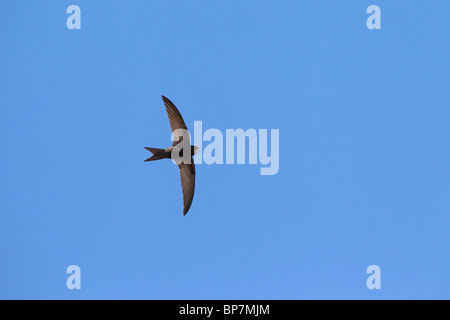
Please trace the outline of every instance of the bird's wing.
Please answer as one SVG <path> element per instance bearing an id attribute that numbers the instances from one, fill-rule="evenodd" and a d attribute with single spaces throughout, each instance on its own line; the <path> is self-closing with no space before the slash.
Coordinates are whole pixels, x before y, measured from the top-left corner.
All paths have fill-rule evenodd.
<path id="1" fill-rule="evenodd" d="M 180 175 L 183 195 L 184 209 L 184 215 L 186 215 L 190 207 L 193 200 L 195 185 L 195 167 L 192 157 L 191 159 L 191 164 L 186 164 L 182 163 L 178 165 L 180 170 Z"/>
<path id="2" fill-rule="evenodd" d="M 187 130 L 186 124 L 185 123 L 180 113 L 176 107 L 169 99 L 164 96 L 162 96 L 166 109 L 166 111 L 168 115 L 171 128 L 172 132 L 178 129 L 183 129 Z M 179 137 L 179 140 L 175 140 L 172 145 L 175 145 L 182 141 L 183 137 Z"/>

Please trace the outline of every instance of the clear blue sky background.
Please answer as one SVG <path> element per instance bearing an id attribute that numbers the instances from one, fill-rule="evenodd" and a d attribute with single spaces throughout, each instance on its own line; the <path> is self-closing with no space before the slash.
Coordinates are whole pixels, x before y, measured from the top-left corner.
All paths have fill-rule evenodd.
<path id="1" fill-rule="evenodd" d="M 450 298 L 450 234 L 450 178 L 449 1 L 249 1 L 10 1 L 0 3 L 0 298 L 115 299 L 302 299 L 306 298 L 345 299 Z M 260 176 L 259 165 L 198 165 L 196 193 L 190 212 L 183 218 L 179 171 L 171 161 L 144 163 L 149 154 L 143 147 L 166 147 L 171 144 L 169 124 L 160 94 L 172 98 L 192 130 L 194 120 L 203 120 L 203 129 L 270 128 L 280 129 L 280 171 L 275 176 Z M 66 29 L 66 8 L 73 3 L 81 6 L 82 30 Z M 379 4 L 382 12 L 382 30 L 370 31 L 366 26 L 368 5 Z M 81 290 L 66 289 L 66 267 L 73 264 L 81 266 Z M 366 289 L 366 268 L 373 263 L 381 268 L 381 290 Z"/>

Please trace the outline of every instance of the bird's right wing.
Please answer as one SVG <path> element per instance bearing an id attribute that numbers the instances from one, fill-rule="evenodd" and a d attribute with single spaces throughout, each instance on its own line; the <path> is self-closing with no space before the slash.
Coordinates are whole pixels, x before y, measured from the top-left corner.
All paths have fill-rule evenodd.
<path id="1" fill-rule="evenodd" d="M 183 214 L 186 215 L 190 208 L 194 196 L 195 184 L 195 167 L 192 157 L 191 159 L 191 163 L 189 164 L 182 163 L 178 165 L 180 170 L 180 176 L 182 188 L 183 196 L 184 209 Z"/>
<path id="2" fill-rule="evenodd" d="M 180 113 L 176 107 L 169 99 L 164 96 L 162 96 L 166 109 L 166 111 L 168 115 L 171 128 L 172 132 L 176 130 L 177 129 L 183 129 L 187 130 L 187 128 L 183 119 Z"/>
<path id="3" fill-rule="evenodd" d="M 164 96 L 162 96 L 166 109 L 166 111 L 168 115 L 171 128 L 172 132 L 173 132 L 178 129 L 183 129 L 187 130 L 187 128 L 183 119 L 180 113 L 176 107 L 169 99 Z M 174 146 L 183 141 L 183 136 L 178 136 L 180 137 L 174 137 L 173 146 Z M 190 142 L 186 143 L 190 145 Z"/>

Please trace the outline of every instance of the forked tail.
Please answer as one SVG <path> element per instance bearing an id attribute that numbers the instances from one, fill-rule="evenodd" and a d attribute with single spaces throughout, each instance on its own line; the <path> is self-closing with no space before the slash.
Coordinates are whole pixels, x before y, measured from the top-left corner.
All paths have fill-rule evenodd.
<path id="1" fill-rule="evenodd" d="M 153 156 L 145 160 L 146 161 L 150 161 L 159 160 L 165 158 L 164 155 L 164 149 L 161 149 L 155 148 L 146 147 L 144 148 L 153 153 Z"/>

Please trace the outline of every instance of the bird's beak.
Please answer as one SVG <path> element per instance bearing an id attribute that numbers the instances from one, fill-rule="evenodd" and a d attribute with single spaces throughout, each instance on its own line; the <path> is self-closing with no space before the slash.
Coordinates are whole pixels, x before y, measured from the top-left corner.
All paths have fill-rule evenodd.
<path id="1" fill-rule="evenodd" d="M 194 146 L 194 155 L 198 153 L 200 149 L 200 147 L 196 146 Z"/>

